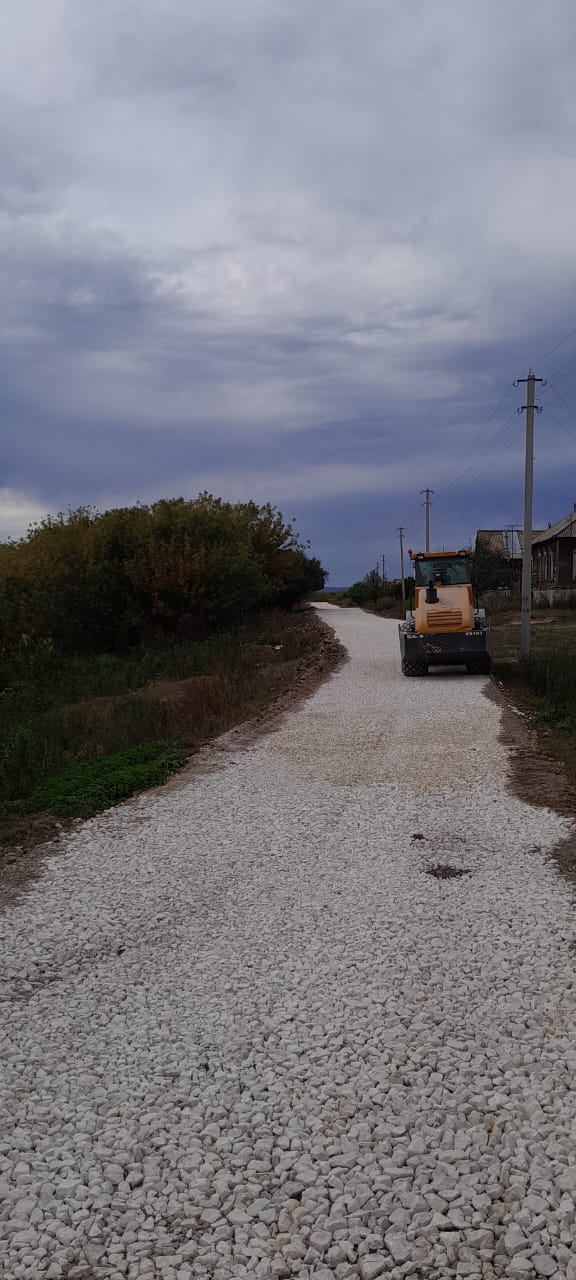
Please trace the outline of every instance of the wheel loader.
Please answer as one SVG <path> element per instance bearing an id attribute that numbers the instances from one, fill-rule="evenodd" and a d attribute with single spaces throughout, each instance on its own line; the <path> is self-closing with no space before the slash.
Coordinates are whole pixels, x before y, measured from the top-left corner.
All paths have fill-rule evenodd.
<path id="1" fill-rule="evenodd" d="M 400 624 L 399 631 L 403 673 L 407 676 L 427 675 L 429 667 L 464 665 L 470 674 L 490 674 L 492 667 L 492 651 L 491 630 L 484 611 L 475 606 L 470 567 L 471 553 L 467 550 L 427 553 L 415 553 L 410 549 L 415 581 L 413 607 L 406 615 L 405 622 Z"/>

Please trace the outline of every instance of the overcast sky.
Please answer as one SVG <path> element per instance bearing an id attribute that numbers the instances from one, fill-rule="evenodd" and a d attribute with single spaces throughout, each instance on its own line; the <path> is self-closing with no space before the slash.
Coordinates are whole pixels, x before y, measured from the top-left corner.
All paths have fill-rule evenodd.
<path id="1" fill-rule="evenodd" d="M 434 487 L 433 536 L 435 545 L 467 544 L 478 528 L 518 523 L 522 514 L 522 387 L 511 390 L 488 427 L 480 431 L 513 380 L 536 362 L 536 373 L 556 375 L 540 399 L 551 408 L 537 419 L 535 523 L 557 520 L 576 503 L 576 412 L 576 333 L 546 357 L 576 323 L 576 5 L 567 0 L 239 0 L 4 0 L 0 86 L 2 334 L 0 537 L 22 535 L 31 518 L 84 503 L 108 506 L 208 490 L 227 498 L 270 500 L 296 521 L 339 585 L 359 576 L 385 551 L 391 576 L 397 569 L 396 526 L 404 524 L 409 542 L 422 545 L 421 488 Z"/>

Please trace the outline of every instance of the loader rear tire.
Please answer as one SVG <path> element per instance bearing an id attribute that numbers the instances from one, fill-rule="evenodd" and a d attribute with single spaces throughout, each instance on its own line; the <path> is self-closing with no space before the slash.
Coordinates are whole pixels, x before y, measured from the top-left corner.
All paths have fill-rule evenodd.
<path id="1" fill-rule="evenodd" d="M 466 664 L 466 669 L 469 674 L 478 674 L 490 675 L 492 670 L 492 661 L 491 654 L 479 654 L 468 660 Z"/>
<path id="2" fill-rule="evenodd" d="M 427 673 L 427 664 L 421 660 L 415 659 L 408 659 L 404 658 L 402 662 L 402 671 L 405 676 L 425 676 Z"/>

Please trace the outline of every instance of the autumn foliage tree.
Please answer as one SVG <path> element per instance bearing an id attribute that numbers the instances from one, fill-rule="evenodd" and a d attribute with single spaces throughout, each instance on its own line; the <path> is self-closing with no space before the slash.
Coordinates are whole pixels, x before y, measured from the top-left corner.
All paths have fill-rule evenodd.
<path id="1" fill-rule="evenodd" d="M 230 627 L 258 609 L 274 606 L 289 607 L 324 586 L 326 574 L 318 560 L 310 556 L 290 523 L 271 505 L 260 507 L 253 503 L 231 504 L 204 493 L 194 500 L 177 499 L 101 512 L 86 508 L 44 519 L 21 541 L 0 545 L 0 651 L 5 654 L 24 645 L 49 642 L 67 651 L 121 652 L 139 643 L 153 643 L 168 637 L 202 637 L 219 628 Z"/>

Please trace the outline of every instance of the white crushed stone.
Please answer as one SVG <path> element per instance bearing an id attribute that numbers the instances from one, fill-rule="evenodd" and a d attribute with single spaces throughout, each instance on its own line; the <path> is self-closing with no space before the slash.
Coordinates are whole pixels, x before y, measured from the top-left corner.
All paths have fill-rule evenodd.
<path id="1" fill-rule="evenodd" d="M 275 733 L 225 759 L 223 768 L 94 819 L 72 836 L 25 899 L 2 918 L 3 970 L 0 1040 L 3 1062 L 0 1120 L 0 1256 L 9 1279 L 235 1280 L 298 1276 L 325 1280 L 516 1276 L 576 1280 L 576 1000 L 572 895 L 544 855 L 571 830 L 567 820 L 524 804 L 506 791 L 506 753 L 499 741 L 499 711 L 483 694 L 484 680 L 446 674 L 419 681 L 401 677 L 396 626 L 353 611 L 327 611 L 351 660 Z M 466 868 L 470 875 L 440 882 L 425 873 L 435 861 Z"/>

